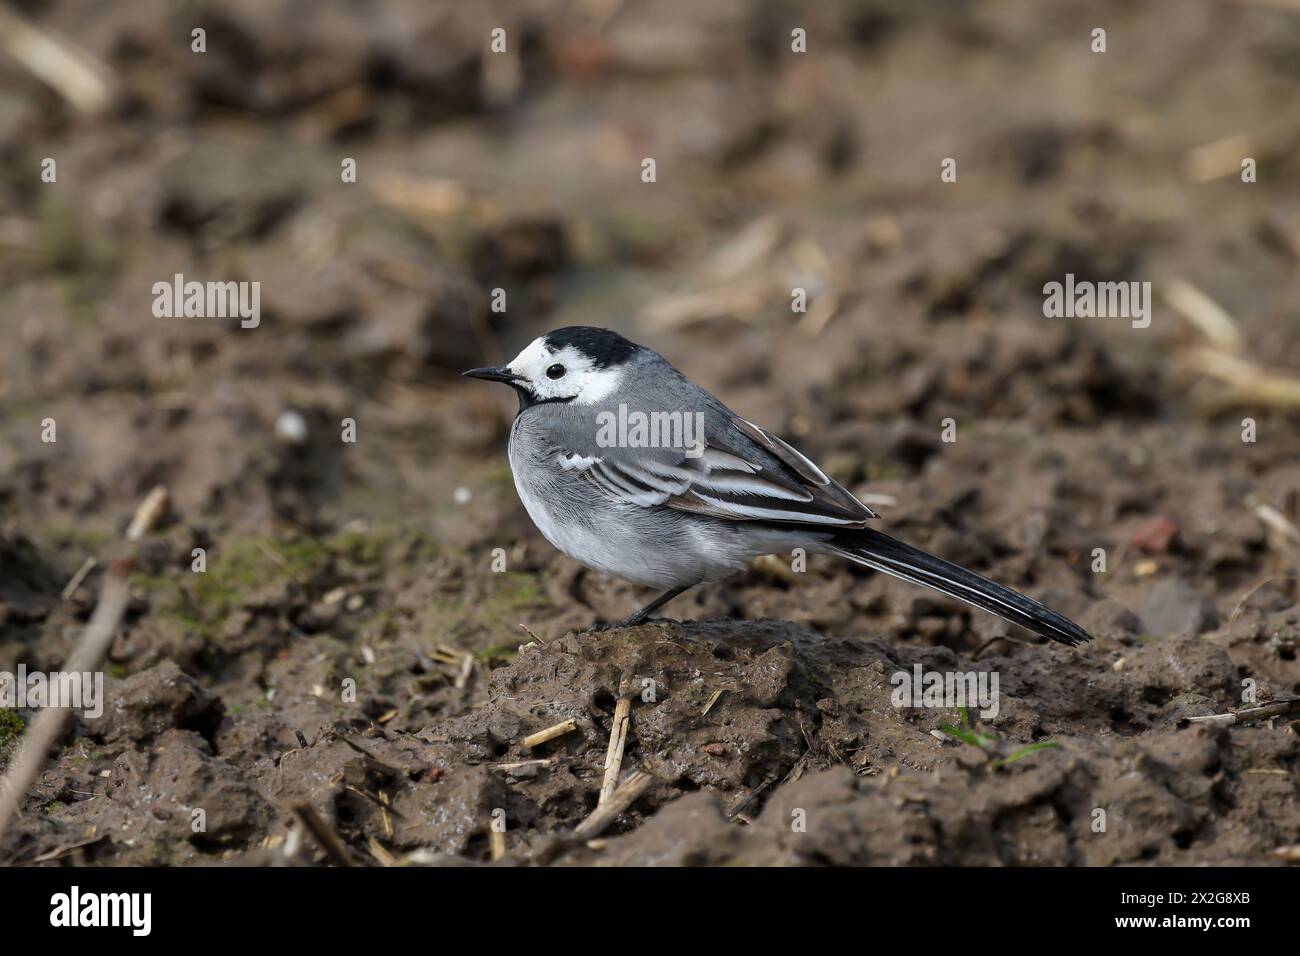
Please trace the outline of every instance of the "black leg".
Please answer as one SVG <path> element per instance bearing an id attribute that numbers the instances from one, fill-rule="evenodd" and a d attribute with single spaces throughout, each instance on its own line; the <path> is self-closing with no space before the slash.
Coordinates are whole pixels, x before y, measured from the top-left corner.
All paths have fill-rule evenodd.
<path id="1" fill-rule="evenodd" d="M 626 627 L 638 625 L 645 622 L 653 612 L 695 585 L 687 584 L 669 590 L 615 626 Z"/>

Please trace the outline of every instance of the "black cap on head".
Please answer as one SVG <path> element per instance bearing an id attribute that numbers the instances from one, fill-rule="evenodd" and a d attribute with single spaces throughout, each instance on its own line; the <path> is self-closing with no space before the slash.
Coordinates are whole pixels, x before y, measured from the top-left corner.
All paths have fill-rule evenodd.
<path id="1" fill-rule="evenodd" d="M 569 346 L 576 348 L 590 359 L 595 366 L 603 368 L 623 364 L 641 348 L 617 333 L 607 329 L 593 327 L 573 326 L 552 331 L 545 336 L 546 345 L 557 351 Z"/>

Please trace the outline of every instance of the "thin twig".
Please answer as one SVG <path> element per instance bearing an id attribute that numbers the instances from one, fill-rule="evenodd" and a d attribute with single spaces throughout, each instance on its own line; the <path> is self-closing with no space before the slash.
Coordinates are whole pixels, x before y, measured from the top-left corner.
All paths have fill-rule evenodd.
<path id="1" fill-rule="evenodd" d="M 454 687 L 459 690 L 464 688 L 467 684 L 475 663 L 474 657 L 472 653 L 466 652 L 461 662 L 460 669 L 454 681 Z"/>
<path id="2" fill-rule="evenodd" d="M 604 777 L 598 799 L 598 807 L 607 803 L 616 789 L 620 775 L 630 720 L 631 698 L 629 678 L 625 676 L 620 682 L 619 694 L 611 727 L 611 733 L 604 766 Z"/>
<path id="3" fill-rule="evenodd" d="M 1300 711 L 1300 697 L 1237 710 L 1221 714 L 1186 718 L 1187 723 L 1221 727 L 1232 726 L 1240 722 L 1263 719 L 1280 716 Z"/>
<path id="4" fill-rule="evenodd" d="M 493 764 L 488 765 L 489 769 L 500 772 L 510 773 L 515 771 L 531 769 L 548 769 L 559 765 L 564 762 L 566 758 L 556 757 L 534 759 Z"/>
<path id="5" fill-rule="evenodd" d="M 0 842 L 18 812 L 22 800 L 44 768 L 50 749 L 61 735 L 69 715 L 69 709 L 48 707 L 41 710 L 34 719 L 4 777 L 0 782 Z M 94 672 L 98 669 L 120 625 L 128 603 L 129 593 L 127 578 L 131 563 L 124 559 L 113 562 L 108 569 L 98 603 L 76 646 L 63 666 L 70 673 Z"/>
<path id="6" fill-rule="evenodd" d="M 64 857 L 68 855 L 85 849 L 95 844 L 108 839 L 108 834 L 100 834 L 71 844 L 62 846 L 33 857 L 26 862 L 35 863 L 50 862 Z"/>
<path id="7" fill-rule="evenodd" d="M 1232 351 L 1240 351 L 1244 346 L 1244 340 L 1237 321 L 1219 304 L 1200 289 L 1185 280 L 1174 278 L 1165 283 L 1163 294 L 1168 304 L 1185 317 L 1214 346 Z"/>
<path id="8" fill-rule="evenodd" d="M 390 806 L 386 794 L 382 793 L 372 793 L 359 787 L 349 784 L 345 786 L 345 790 L 361 796 L 375 804 L 379 809 L 382 817 L 385 822 L 385 828 L 387 835 L 391 837 L 391 822 L 389 818 L 390 813 L 404 818 L 406 816 Z"/>
<path id="9" fill-rule="evenodd" d="M 61 593 L 61 600 L 66 601 L 71 598 L 89 573 L 98 564 L 98 559 L 92 556 L 85 559 L 85 560 L 78 570 L 70 580 Z"/>
<path id="10" fill-rule="evenodd" d="M 523 745 L 526 749 L 531 749 L 558 737 L 574 731 L 577 727 L 575 718 L 570 718 L 557 724 L 539 731 L 524 738 Z"/>
<path id="11" fill-rule="evenodd" d="M 405 768 L 379 757 L 369 749 L 350 737 L 339 735 L 337 739 L 363 756 L 365 764 L 372 770 L 385 774 L 398 777 L 407 775 L 411 772 Z"/>
<path id="12" fill-rule="evenodd" d="M 1300 380 L 1271 372 L 1253 361 L 1213 348 L 1199 347 L 1189 352 L 1189 363 L 1200 371 L 1227 384 L 1231 389 L 1231 394 L 1224 399 L 1228 404 L 1257 403 L 1285 409 L 1300 409 Z"/>
<path id="13" fill-rule="evenodd" d="M 765 790 L 775 782 L 775 777 L 770 776 L 752 789 L 727 811 L 726 816 L 727 820 L 733 820 Z"/>
<path id="14" fill-rule="evenodd" d="M 397 858 L 390 852 L 375 838 L 371 837 L 368 841 L 368 848 L 372 856 L 384 867 L 391 867 L 399 865 Z"/>
<path id="15" fill-rule="evenodd" d="M 165 512 L 169 497 L 167 489 L 160 485 L 152 489 L 138 507 L 126 532 L 126 539 L 131 542 L 137 541 L 154 528 Z"/>
<path id="16" fill-rule="evenodd" d="M 292 567 L 279 551 L 266 541 L 257 538 L 256 543 L 258 547 L 272 562 L 276 564 L 300 585 L 305 585 L 306 581 L 299 572 Z"/>
<path id="17" fill-rule="evenodd" d="M 1261 580 L 1249 588 L 1235 606 L 1229 617 L 1228 624 L 1230 625 L 1234 622 L 1249 599 L 1262 588 L 1273 581 L 1281 579 L 1292 579 L 1297 576 L 1293 574 L 1274 574 Z"/>
<path id="18" fill-rule="evenodd" d="M 329 827 L 310 803 L 305 801 L 292 805 L 291 811 L 305 829 L 312 833 L 331 859 L 341 866 L 350 867 L 354 865 L 346 847 L 341 840 Z"/>
<path id="19" fill-rule="evenodd" d="M 37 714 L 0 783 L 0 843 L 16 817 L 23 798 L 36 781 L 68 719 L 69 711 L 64 708 L 45 708 Z M 94 612 L 64 665 L 64 670 L 74 674 L 98 671 L 121 624 L 130 596 L 127 578 L 133 565 L 130 558 L 121 558 L 109 564 Z M 166 507 L 166 490 L 160 486 L 150 491 L 136 509 L 126 533 L 126 540 L 134 543 L 149 532 Z M 4 21 L 4 8 L 0 6 L 0 24 Z"/>
<path id="20" fill-rule="evenodd" d="M 1300 545 L 1300 529 L 1275 508 L 1266 504 L 1257 504 L 1254 509 L 1254 513 L 1261 521 L 1279 534 L 1293 546 Z"/>
<path id="21" fill-rule="evenodd" d="M 584 839 L 589 839 L 597 836 L 606 829 L 647 790 L 654 780 L 653 776 L 646 771 L 638 770 L 632 772 L 614 792 L 608 801 L 594 811 L 574 829 L 574 836 Z"/>
<path id="22" fill-rule="evenodd" d="M 518 626 L 526 632 L 531 639 L 541 645 L 546 645 L 547 641 L 535 632 L 525 623 L 521 622 Z"/>
<path id="23" fill-rule="evenodd" d="M 33 74 L 60 94 L 77 109 L 86 114 L 95 114 L 105 109 L 114 98 L 115 77 L 107 65 L 66 39 L 25 19 L 6 5 L 0 4 L 0 46 Z"/>
<path id="24" fill-rule="evenodd" d="M 707 716 L 710 711 L 724 693 L 724 689 L 718 689 L 713 692 L 701 712 L 701 716 Z"/>
<path id="25" fill-rule="evenodd" d="M 1188 150 L 1184 158 L 1185 175 L 1191 182 L 1206 182 L 1240 172 L 1242 160 L 1247 157 L 1258 155 L 1258 144 L 1252 136 L 1236 134 Z"/>
<path id="26" fill-rule="evenodd" d="M 781 785 L 797 781 L 803 776 L 812 755 L 812 751 L 805 750 L 801 757 L 782 780 Z"/>

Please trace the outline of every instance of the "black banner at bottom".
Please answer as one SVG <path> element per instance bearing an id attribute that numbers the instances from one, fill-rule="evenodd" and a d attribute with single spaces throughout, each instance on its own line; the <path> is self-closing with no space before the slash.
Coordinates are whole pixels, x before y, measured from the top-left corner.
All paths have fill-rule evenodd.
<path id="1" fill-rule="evenodd" d="M 867 932 L 871 939 L 915 943 L 930 934 L 967 941 L 1045 931 L 1053 935 L 1023 938 L 1089 940 L 1100 936 L 1185 939 L 1190 933 L 1228 942 L 1259 930 L 1276 933 L 1293 926 L 1296 874 L 1286 868 L 1045 870 L 1033 869 L 559 869 L 492 866 L 471 868 L 325 869 L 249 868 L 126 869 L 0 868 L 0 912 L 9 944 L 48 935 L 133 945 L 136 941 L 203 942 L 375 943 L 383 934 L 417 932 L 439 923 L 469 945 L 463 934 L 490 928 L 483 945 L 499 946 L 503 933 L 556 925 L 605 933 L 611 918 L 664 939 L 679 929 L 695 941 L 717 934 L 731 946 L 751 935 L 756 943 L 769 943 L 771 932 L 789 929 Z"/>

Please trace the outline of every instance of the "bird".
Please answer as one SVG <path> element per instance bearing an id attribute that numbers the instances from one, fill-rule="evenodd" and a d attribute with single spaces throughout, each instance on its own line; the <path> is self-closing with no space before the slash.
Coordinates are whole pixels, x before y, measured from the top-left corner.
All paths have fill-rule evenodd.
<path id="1" fill-rule="evenodd" d="M 948 595 L 1053 641 L 1074 647 L 1092 638 L 1082 627 L 1036 600 L 868 526 L 879 517 L 802 453 L 768 430 L 736 414 L 710 392 L 692 382 L 659 353 L 604 327 L 570 326 L 537 337 L 506 365 L 469 369 L 464 376 L 509 385 L 520 399 L 508 440 L 508 458 L 517 492 L 531 520 L 553 546 L 586 567 L 664 592 L 615 626 L 639 625 L 675 597 L 698 584 L 723 580 L 743 570 L 753 558 L 800 549 L 831 555 Z"/>

